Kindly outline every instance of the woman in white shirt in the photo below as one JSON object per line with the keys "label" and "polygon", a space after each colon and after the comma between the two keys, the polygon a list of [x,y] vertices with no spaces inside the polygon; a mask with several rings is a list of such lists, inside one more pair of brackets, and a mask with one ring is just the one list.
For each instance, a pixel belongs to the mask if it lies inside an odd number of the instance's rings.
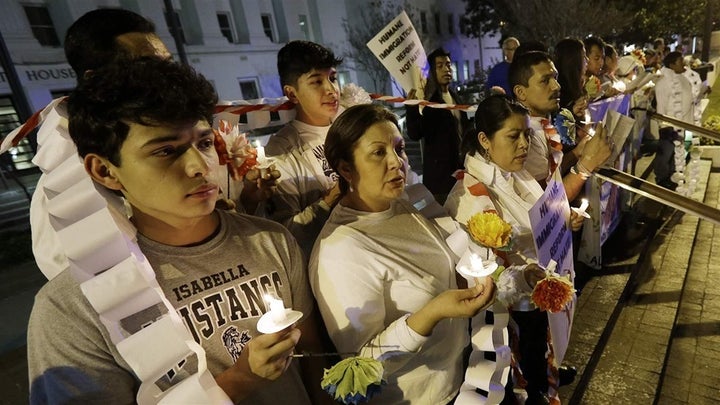
{"label": "woman in white shirt", "polygon": [[[543,194],[543,190],[531,174],[523,168],[528,152],[528,114],[525,108],[501,95],[489,96],[479,104],[475,117],[475,133],[466,133],[461,147],[466,154],[465,170],[448,197],[445,206],[451,216],[461,223],[465,223],[475,213],[494,210],[513,227],[512,251],[499,253],[505,256],[505,266],[511,266],[501,274],[498,282],[499,298],[510,305],[512,319],[518,324],[520,367],[527,382],[528,400],[527,404],[546,403],[548,391],[547,332],[548,323],[546,314],[535,307],[530,298],[532,290],[543,274],[526,270],[523,279],[512,274],[522,269],[521,264],[537,263],[537,256],[532,237],[529,210]],[[526,294],[503,295],[505,283],[513,283],[511,290],[524,291]],[[573,228],[579,228],[583,221],[574,214],[571,218]],[[550,370],[557,380],[557,370]],[[524,279],[525,283],[517,282]]]}
{"label": "woman in white shirt", "polygon": [[373,402],[383,403],[446,404],[456,396],[463,381],[463,351],[468,343],[468,319],[490,305],[494,296],[494,284],[489,276],[472,288],[459,288],[454,269],[457,258],[445,243],[446,234],[434,223],[425,218],[409,203],[402,199],[408,164],[396,116],[381,106],[367,104],[348,108],[333,124],[326,137],[325,152],[329,164],[340,176],[341,198],[320,234],[310,259],[309,279],[330,336],[339,352],[359,352],[360,356],[373,357],[383,362],[387,384]]}

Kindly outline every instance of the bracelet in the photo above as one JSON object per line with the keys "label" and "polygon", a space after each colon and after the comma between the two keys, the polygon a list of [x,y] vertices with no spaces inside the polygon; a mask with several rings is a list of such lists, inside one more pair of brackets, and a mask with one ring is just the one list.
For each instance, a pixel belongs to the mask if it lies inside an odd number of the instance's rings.
{"label": "bracelet", "polygon": [[593,174],[579,162],[577,162],[575,166],[571,167],[570,172],[574,174],[578,175],[584,180],[586,180]]}

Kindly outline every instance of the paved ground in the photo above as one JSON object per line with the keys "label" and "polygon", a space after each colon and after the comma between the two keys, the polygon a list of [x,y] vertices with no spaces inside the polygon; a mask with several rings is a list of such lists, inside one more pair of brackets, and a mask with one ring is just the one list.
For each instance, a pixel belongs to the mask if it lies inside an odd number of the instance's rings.
{"label": "paved ground", "polygon": [[[604,267],[592,273],[580,296],[566,363],[578,366],[580,373],[575,383],[560,390],[563,403],[578,404],[709,404],[718,402],[720,382],[720,289],[720,261],[714,262],[712,258],[720,253],[720,235],[715,239],[715,225],[661,206],[645,199],[635,199],[632,213],[617,235],[604,246]],[[43,277],[31,262],[9,268],[0,268],[0,352],[0,405],[26,403],[28,390],[25,351],[25,327],[33,296],[43,281]],[[703,165],[703,175],[709,180],[705,189],[695,194],[716,208],[720,191],[720,169],[720,152],[708,150],[703,157],[716,159],[712,165],[708,159]],[[646,158],[638,164],[638,173],[642,172],[649,162]]]}
{"label": "paved ground", "polygon": [[[580,374],[575,384],[561,389],[563,404],[717,404],[720,384],[720,298],[716,287],[720,277],[720,262],[711,263],[712,252],[720,253],[720,237],[715,241],[715,225],[681,213],[647,200],[637,198],[633,211],[635,220],[625,224],[630,228],[643,228],[650,239],[647,244],[621,243],[628,240],[617,234],[616,242],[605,246],[604,253],[610,260],[587,284],[580,297],[567,362],[578,366]],[[707,150],[703,157],[716,159],[703,161],[701,176],[710,180],[693,197],[717,208],[720,177],[711,167],[720,167],[716,150]],[[613,254],[634,246],[643,247],[639,253],[623,261],[610,259]],[[646,161],[639,164],[639,172],[650,162]]]}

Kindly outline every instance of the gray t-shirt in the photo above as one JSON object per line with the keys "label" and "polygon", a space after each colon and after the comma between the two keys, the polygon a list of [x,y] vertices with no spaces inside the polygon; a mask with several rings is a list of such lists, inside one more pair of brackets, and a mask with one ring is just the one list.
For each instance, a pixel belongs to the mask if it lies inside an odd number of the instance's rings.
{"label": "gray t-shirt", "polygon": [[[259,334],[255,325],[265,311],[264,294],[269,293],[281,297],[286,307],[301,311],[307,316],[314,308],[301,253],[296,242],[285,228],[271,221],[217,210],[220,217],[220,229],[210,240],[193,247],[172,247],[149,240],[139,235],[139,245],[156,272],[157,281],[195,339],[205,349],[209,369],[214,376],[232,366],[250,339]],[[107,332],[70,273],[66,271],[47,283],[37,295],[28,329],[28,361],[31,386],[31,403],[133,403],[140,383],[112,343]],[[285,374],[245,401],[253,404],[310,403],[300,377],[298,362],[293,362]],[[164,307],[151,307],[122,321],[121,327],[132,334],[164,313]],[[195,359],[189,357],[156,383],[162,387],[170,387],[197,367]]]}

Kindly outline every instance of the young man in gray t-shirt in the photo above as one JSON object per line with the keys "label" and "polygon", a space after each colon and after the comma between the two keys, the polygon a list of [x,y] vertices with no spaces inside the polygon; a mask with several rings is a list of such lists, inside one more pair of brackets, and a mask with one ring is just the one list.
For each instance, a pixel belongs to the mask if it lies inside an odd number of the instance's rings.
{"label": "young man in gray t-shirt", "polygon": [[[69,130],[88,173],[97,184],[122,196],[133,212],[130,220],[138,232],[138,244],[154,269],[157,282],[195,341],[206,351],[208,367],[217,384],[235,403],[313,403],[331,398],[318,391],[323,364],[291,362],[292,350],[323,351],[302,258],[297,244],[281,226],[262,219],[214,210],[219,188],[213,175],[218,168],[218,157],[213,145],[214,134],[209,124],[217,97],[210,83],[188,67],[162,60],[146,59],[96,70],[80,84],[68,100]],[[49,282],[37,295],[28,330],[28,356],[32,403],[127,403],[136,401],[140,381],[109,336],[119,331],[108,331],[70,272],[66,271]],[[260,334],[255,327],[260,316],[268,310],[261,296],[272,293],[282,299],[285,307],[300,310],[306,315],[298,324],[276,333]],[[131,335],[163,318],[168,307],[158,303],[120,321],[121,332]],[[175,365],[154,384],[162,388],[171,387],[198,368],[197,362],[192,358]]]}

